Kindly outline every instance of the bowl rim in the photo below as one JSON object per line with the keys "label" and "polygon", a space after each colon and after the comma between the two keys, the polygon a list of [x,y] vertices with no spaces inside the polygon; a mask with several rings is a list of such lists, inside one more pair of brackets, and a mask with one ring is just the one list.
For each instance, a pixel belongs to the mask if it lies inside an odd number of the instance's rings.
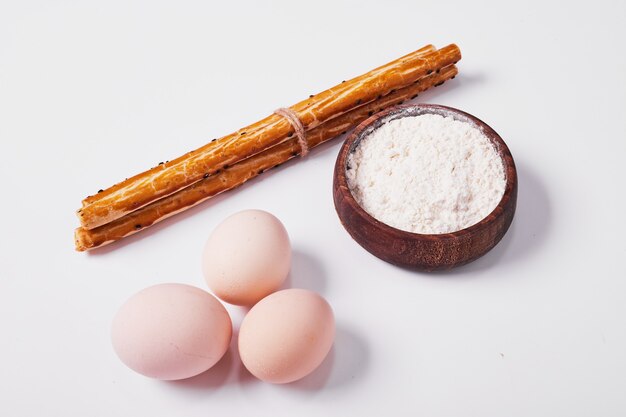
{"label": "bowl rim", "polygon": [[[427,239],[437,239],[443,241],[454,240],[469,234],[473,234],[485,229],[503,213],[517,187],[517,174],[515,164],[510,150],[499,134],[484,121],[466,112],[452,107],[437,104],[419,103],[421,104],[398,105],[379,112],[360,123],[350,134],[340,149],[335,167],[334,177],[343,200],[349,204],[352,210],[356,212],[372,225],[389,233],[400,234],[406,237],[418,240]],[[355,199],[348,185],[346,172],[348,155],[353,152],[361,140],[383,124],[388,121],[404,117],[418,116],[422,114],[436,114],[450,116],[457,120],[472,124],[480,130],[495,146],[497,152],[503,163],[506,179],[505,188],[501,199],[494,209],[486,216],[478,222],[468,227],[453,232],[437,234],[428,234],[416,233],[396,228],[377,219],[368,213]],[[406,108],[412,110],[414,114],[398,115],[406,112]],[[390,120],[384,120],[379,126],[373,126],[385,118]],[[400,116],[394,118],[395,114]]]}

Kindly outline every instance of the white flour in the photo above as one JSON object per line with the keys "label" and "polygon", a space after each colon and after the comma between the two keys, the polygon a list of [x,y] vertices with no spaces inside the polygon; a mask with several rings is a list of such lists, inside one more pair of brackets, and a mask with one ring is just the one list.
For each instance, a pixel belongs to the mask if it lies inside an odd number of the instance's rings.
{"label": "white flour", "polygon": [[475,125],[439,115],[426,114],[418,116],[405,117],[389,121],[364,138],[348,158],[347,178],[349,187],[357,202],[373,217],[393,227],[414,233],[437,234],[457,231],[477,223],[485,217],[497,206],[503,195],[506,182],[502,160],[488,138]]}

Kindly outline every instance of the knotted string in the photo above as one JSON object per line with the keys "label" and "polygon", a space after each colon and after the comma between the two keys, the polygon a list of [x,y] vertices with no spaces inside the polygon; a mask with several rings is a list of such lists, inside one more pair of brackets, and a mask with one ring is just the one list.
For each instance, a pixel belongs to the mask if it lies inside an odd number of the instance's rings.
{"label": "knotted string", "polygon": [[283,117],[291,124],[295,131],[297,137],[298,143],[301,149],[301,157],[305,157],[309,153],[309,148],[308,143],[306,139],[305,130],[303,125],[297,114],[289,108],[279,108],[274,111],[274,113]]}

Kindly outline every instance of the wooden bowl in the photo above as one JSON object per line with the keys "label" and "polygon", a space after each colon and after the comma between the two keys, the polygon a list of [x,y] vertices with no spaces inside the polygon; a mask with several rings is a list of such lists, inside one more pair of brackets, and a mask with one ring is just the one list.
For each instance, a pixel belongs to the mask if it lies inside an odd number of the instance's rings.
{"label": "wooden bowl", "polygon": [[[335,208],[344,227],[357,242],[368,251],[379,258],[390,263],[418,270],[429,271],[450,269],[470,262],[484,255],[500,241],[510,226],[515,212],[517,196],[517,173],[511,153],[502,138],[489,126],[474,116],[453,108],[438,105],[420,104],[416,105],[394,107],[373,116],[361,123],[349,136],[340,150],[335,167],[334,174],[333,193]],[[397,118],[421,115],[422,114],[438,114],[475,125],[484,133],[495,146],[504,163],[506,178],[506,185],[502,199],[493,211],[477,224],[452,233],[440,234],[418,234],[397,229],[379,221],[367,213],[355,200],[348,186],[346,175],[347,159],[349,154],[355,150],[361,140],[386,122]]]}

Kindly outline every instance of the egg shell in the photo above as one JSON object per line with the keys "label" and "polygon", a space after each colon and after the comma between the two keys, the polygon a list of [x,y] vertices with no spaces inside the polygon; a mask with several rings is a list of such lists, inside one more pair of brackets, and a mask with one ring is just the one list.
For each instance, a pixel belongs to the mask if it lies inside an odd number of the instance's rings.
{"label": "egg shell", "polygon": [[287,232],[281,221],[268,212],[257,210],[245,210],[229,217],[220,223],[210,235],[203,253],[203,272],[208,286],[217,296],[228,303],[247,306],[253,305],[264,297],[279,289],[289,272],[291,260],[291,248]]}
{"label": "egg shell", "polygon": [[135,371],[148,377],[164,380],[175,380],[188,378],[206,371],[219,361],[229,347],[232,334],[232,322],[224,306],[212,295],[198,288],[182,284],[160,284],[145,289],[134,295],[123,304],[113,320],[111,334],[113,347],[122,362]]}
{"label": "egg shell", "polygon": [[314,371],[323,361],[332,347],[335,333],[335,323],[332,309],[326,300],[315,292],[302,289],[288,289],[273,293],[256,304],[245,317],[240,327],[238,346],[241,359],[246,368],[256,377],[267,382],[280,384],[292,382],[302,378]]}

